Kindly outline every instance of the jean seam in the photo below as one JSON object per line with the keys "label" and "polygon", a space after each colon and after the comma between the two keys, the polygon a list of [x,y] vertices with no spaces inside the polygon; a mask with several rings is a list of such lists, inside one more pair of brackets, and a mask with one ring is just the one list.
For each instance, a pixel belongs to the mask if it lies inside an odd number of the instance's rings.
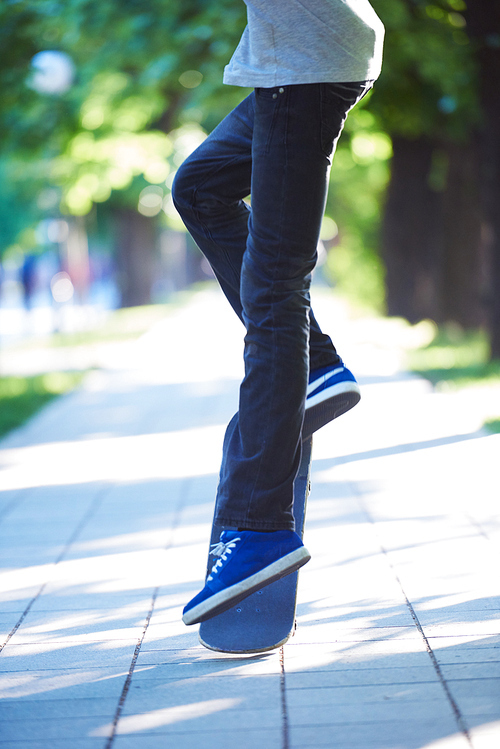
{"label": "jean seam", "polygon": [[[279,238],[280,236],[279,247],[275,259],[271,276],[272,280],[271,318],[273,323],[272,330],[273,339],[272,356],[272,370],[273,380],[276,372],[277,350],[275,315],[275,294],[276,296],[275,282],[277,270],[283,251],[283,231],[285,203],[283,189],[280,203]],[[249,519],[249,512],[253,499],[256,486],[260,477],[263,463],[263,456],[261,455],[254,480],[253,487],[247,502],[247,507],[245,516],[248,523]],[[287,96],[286,119],[284,126],[284,145],[285,151],[284,168],[285,174],[288,164],[288,154],[287,135],[289,112],[289,108],[290,104]],[[269,433],[270,421],[270,415],[273,409],[275,397],[274,388],[273,390],[273,400],[269,405],[269,409],[266,415],[266,424],[264,432],[265,436]],[[282,184],[285,188],[287,179],[283,179]],[[273,116],[273,124],[277,117]]]}
{"label": "jean seam", "polygon": [[196,217],[199,226],[203,231],[207,239],[209,239],[224,257],[233,274],[236,282],[241,278],[235,266],[231,257],[227,250],[220,246],[214,238],[212,233],[203,219],[203,215],[197,207],[197,201],[196,199],[200,188],[207,183],[209,179],[215,175],[228,165],[235,163],[239,160],[240,157],[235,157],[226,162],[223,167],[218,167],[210,171],[202,182],[194,188],[193,195],[192,210]]}

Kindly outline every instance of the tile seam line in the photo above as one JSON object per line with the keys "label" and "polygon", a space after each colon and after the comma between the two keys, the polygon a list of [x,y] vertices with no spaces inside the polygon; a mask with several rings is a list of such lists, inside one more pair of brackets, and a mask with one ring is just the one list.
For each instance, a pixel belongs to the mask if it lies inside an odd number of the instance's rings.
{"label": "tile seam line", "polygon": [[111,749],[115,739],[118,723],[121,717],[128,694],[136,664],[140,653],[141,647],[145,637],[153,614],[160,588],[159,585],[155,590],[152,597],[150,608],[147,615],[142,634],[136,645],[129,669],[114,716],[110,734],[105,745],[105,749]]}
{"label": "tile seam line", "polygon": [[[424,632],[420,622],[412,605],[407,597],[401,582],[395,570],[393,570],[397,581],[400,586],[408,607],[409,611],[422,638],[431,661],[442,687],[447,697],[456,719],[458,726],[471,747],[472,745],[470,734],[459,707],[452,694],[447,681],[438,662],[435,654]],[[385,555],[387,550],[383,549]]]}
{"label": "tile seam line", "polygon": [[[111,730],[105,744],[104,749],[111,749],[115,740],[118,726],[128,694],[137,662],[155,607],[158,596],[162,586],[158,585],[154,590],[151,599],[151,603],[144,626],[143,631],[137,642],[129,669],[122,690],[111,726]],[[172,547],[173,543],[173,536],[179,524],[182,511],[184,506],[183,493],[181,489],[180,498],[174,513],[172,524],[169,530],[170,535],[169,539],[163,548],[168,549]],[[182,483],[186,488],[189,484],[191,480],[187,479]]]}
{"label": "tile seam line", "polygon": [[289,741],[289,729],[288,712],[286,694],[286,678],[284,660],[284,646],[282,645],[279,652],[280,674],[281,713],[282,721],[282,749],[289,749],[290,744]]}
{"label": "tile seam line", "polygon": [[378,540],[379,545],[396,580],[404,597],[408,609],[424,644],[439,681],[451,706],[455,719],[460,730],[470,747],[473,747],[470,734],[459,707],[453,696],[434,652],[418,618],[416,612],[407,595],[400,578],[392,562],[388,551],[381,541],[376,526],[376,522],[369,512],[364,502],[359,490],[355,485],[354,490],[360,506],[372,527]]}
{"label": "tile seam line", "polygon": [[[84,513],[79,523],[69,538],[61,552],[53,564],[55,568],[64,558],[86,525],[95,513],[100,505],[105,494],[110,490],[109,487],[103,487],[92,500],[89,507]],[[32,607],[41,595],[50,581],[50,577],[40,587],[35,596],[31,599],[13,628],[9,633],[4,641],[0,646],[0,655],[21,626]]]}

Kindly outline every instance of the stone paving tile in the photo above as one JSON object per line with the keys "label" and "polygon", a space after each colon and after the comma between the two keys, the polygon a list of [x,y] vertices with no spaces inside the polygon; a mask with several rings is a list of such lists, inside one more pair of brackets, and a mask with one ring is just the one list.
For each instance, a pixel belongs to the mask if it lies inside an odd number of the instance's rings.
{"label": "stone paving tile", "polygon": [[170,651],[175,650],[188,650],[200,647],[197,631],[189,630],[179,625],[181,610],[180,606],[175,613],[176,621],[171,628],[160,625],[156,628],[156,636],[153,629],[150,633],[148,628],[149,637],[147,643],[145,637],[138,658],[138,662],[142,665],[160,664],[168,661]]}
{"label": "stone paving tile", "polygon": [[[19,492],[16,490],[7,490],[0,489],[0,519],[4,519],[5,516],[10,512],[12,508],[19,499]],[[3,467],[6,463],[1,456],[0,459],[0,466]]]}
{"label": "stone paving tile", "polygon": [[[54,651],[86,645],[90,648],[96,643],[103,648],[121,648],[132,642],[137,643],[144,627],[137,623],[134,627],[133,622],[129,622],[131,626],[120,628],[99,621],[100,616],[95,614],[94,621],[90,620],[88,624],[78,627],[69,625],[75,618],[72,612],[57,612],[60,617],[53,622],[56,633],[32,633],[24,630],[22,625],[9,640],[9,648],[26,647],[32,647],[33,651],[45,652]],[[66,635],[58,629],[70,629],[71,633]],[[12,657],[12,651],[5,657]]]}
{"label": "stone paving tile", "polygon": [[31,720],[27,718],[16,720],[6,720],[1,722],[0,726],[2,734],[2,740],[22,742],[39,741],[51,742],[55,739],[64,739],[68,742],[87,736],[95,731],[101,731],[108,715],[99,716],[62,718],[63,717]]}
{"label": "stone paving tile", "polygon": [[425,607],[422,604],[414,603],[414,609],[422,626],[426,627],[433,626],[452,626],[457,622],[461,624],[469,622],[471,625],[475,622],[500,622],[500,597],[494,599],[482,599],[463,602],[449,605],[445,608],[431,608],[428,603]]}
{"label": "stone paving tile", "polygon": [[200,747],[238,747],[238,749],[255,749],[259,747],[267,749],[283,749],[283,743],[282,732],[280,728],[274,727],[259,728],[253,726],[242,731],[238,730],[218,730],[213,732],[207,729],[202,729],[195,731],[186,728],[180,732],[170,733],[167,739],[165,734],[159,733],[154,735],[142,733],[130,735],[118,735],[112,745],[118,749],[164,749],[170,743],[175,743],[176,749],[200,749]]}
{"label": "stone paving tile", "polygon": [[[467,679],[496,678],[500,679],[500,660],[492,661],[458,664],[441,664],[441,671],[448,681]],[[499,702],[500,700],[500,691],[499,693]]]}
{"label": "stone paving tile", "polygon": [[500,660],[500,641],[497,646],[490,647],[486,645],[475,648],[462,646],[458,649],[452,647],[448,648],[435,649],[434,653],[439,664],[444,665],[464,664],[471,663],[471,664],[478,663],[482,664],[489,663],[498,663]]}
{"label": "stone paving tile", "polygon": [[17,700],[21,705],[33,701],[53,701],[62,699],[73,700],[96,698],[100,699],[109,698],[118,702],[128,673],[128,669],[95,667],[91,668],[46,669],[38,671],[34,669],[0,673],[0,696],[2,700],[1,704],[8,704],[10,700]]}
{"label": "stone paving tile", "polygon": [[105,666],[129,667],[137,642],[136,638],[131,640],[103,641],[97,641],[83,644],[77,641],[37,643],[26,645],[7,645],[2,652],[0,660],[0,673],[5,672],[35,671],[43,669],[60,669],[71,668],[80,669]]}
{"label": "stone paving tile", "polygon": [[155,588],[143,590],[137,590],[103,591],[92,589],[92,585],[84,583],[67,584],[59,582],[52,582],[45,587],[42,595],[38,597],[31,607],[33,614],[44,612],[66,612],[71,613],[92,611],[97,612],[104,612],[126,609],[131,606],[142,606],[143,610],[148,611]]}
{"label": "stone paving tile", "polygon": [[295,704],[289,712],[289,724],[294,727],[310,725],[313,717],[315,726],[344,726],[348,724],[358,727],[363,724],[370,724],[376,733],[379,729],[379,724],[383,724],[380,730],[392,723],[396,725],[404,720],[413,725],[415,733],[419,731],[420,726],[447,725],[452,730],[457,730],[456,720],[452,709],[448,701],[443,698],[434,703],[427,700],[423,702],[415,701],[410,704],[379,704],[354,703],[349,705],[339,705],[333,704],[330,709],[319,710],[319,705],[305,705]]}
{"label": "stone paving tile", "polygon": [[[16,545],[2,551],[4,562],[24,568],[0,577],[3,624],[37,596],[19,631],[0,657],[0,695],[6,695],[4,714],[15,705],[22,732],[18,741],[4,741],[6,747],[102,749],[110,726],[154,592],[159,593],[133,674],[113,748],[197,747],[208,744],[271,749],[286,746],[280,653],[253,658],[221,656],[199,646],[196,629],[181,625],[181,607],[198,589],[203,577],[224,426],[236,408],[243,328],[229,317],[220,296],[212,309],[212,294],[197,297],[135,346],[121,348],[114,371],[95,372],[79,392],[61,400],[1,445],[4,517],[0,537]],[[360,407],[316,435],[306,539],[314,558],[300,574],[298,631],[283,651],[290,749],[326,746],[347,749],[497,749],[499,632],[498,553],[491,541],[500,528],[491,465],[500,440],[480,434],[478,414],[433,391],[425,381],[398,374],[386,327],[382,345],[371,343],[364,328],[351,325],[342,345],[364,388]],[[413,620],[407,599],[414,607],[455,700],[473,734],[473,748],[459,732],[424,639]],[[185,325],[200,331],[200,346],[170,362],[163,352],[182,348]],[[340,307],[324,306],[327,316],[343,320]]]}
{"label": "stone paving tile", "polygon": [[[54,546],[52,543],[48,544],[37,544],[27,543],[21,536],[16,539],[9,537],[8,543],[13,545],[6,548],[6,540],[2,541],[4,548],[0,553],[0,564],[3,571],[8,572],[19,569],[42,567],[53,564],[57,560],[66,548],[64,543]],[[43,582],[47,581],[48,577],[44,576]]]}
{"label": "stone paving tile", "polygon": [[151,602],[142,598],[138,601],[133,600],[124,605],[106,609],[68,610],[57,610],[41,611],[30,609],[23,622],[23,626],[10,640],[10,646],[36,644],[59,645],[63,647],[66,643],[103,641],[110,640],[124,640],[141,637]]}
{"label": "stone paving tile", "polygon": [[184,706],[193,702],[200,703],[215,696],[219,699],[232,699],[236,701],[239,710],[271,709],[280,711],[282,706],[280,674],[262,675],[244,675],[234,676],[209,673],[202,676],[196,676],[173,678],[166,681],[144,679],[137,683],[133,677],[122,714],[127,715],[162,709],[167,707]]}
{"label": "stone paving tile", "polygon": [[70,698],[35,700],[3,700],[0,704],[0,734],[3,722],[25,721],[28,715],[30,721],[43,720],[50,720],[54,721],[61,718],[100,717],[114,715],[118,702],[116,698],[96,697],[89,698]]}
{"label": "stone paving tile", "polygon": [[458,702],[461,714],[467,724],[472,725],[478,722],[480,723],[496,721],[500,721],[500,709],[498,697],[494,695],[476,695],[472,694],[469,696],[460,696]]}
{"label": "stone paving tile", "polygon": [[391,668],[402,669],[410,667],[417,668],[428,668],[430,664],[430,658],[423,644],[400,640],[395,643],[391,641],[371,641],[359,643],[316,643],[312,645],[303,645],[287,644],[284,650],[284,665],[286,674],[296,672],[319,670],[323,672],[348,670],[351,672]]}
{"label": "stone paving tile", "polygon": [[[221,698],[209,694],[203,700],[189,702],[183,705],[178,705],[123,716],[118,723],[117,730],[118,735],[133,733],[155,733],[174,736],[180,733],[196,730],[200,732],[225,732],[233,730],[247,731],[256,727],[263,729],[272,729],[280,725],[282,718],[282,708],[241,709],[238,697]],[[99,730],[104,735],[109,729],[109,725],[103,725]]]}
{"label": "stone paving tile", "polygon": [[262,656],[244,657],[217,654],[200,647],[198,649],[173,651],[155,654],[150,652],[143,660],[139,655],[133,677],[134,683],[153,680],[166,681],[173,678],[199,677],[208,674],[224,676],[265,676],[281,673],[281,668],[279,650]]}
{"label": "stone paving tile", "polygon": [[431,636],[427,637],[428,642],[438,658],[451,658],[457,653],[469,658],[469,656],[473,657],[477,653],[481,659],[481,651],[486,650],[495,650],[500,649],[500,635],[455,635],[449,634],[445,636],[435,637]]}
{"label": "stone paving tile", "polygon": [[290,726],[290,749],[306,749],[318,747],[327,747],[339,749],[403,749],[466,749],[470,749],[470,744],[464,736],[457,733],[456,728],[451,721],[440,721],[439,725],[416,723],[403,718],[396,722],[337,725],[328,725],[318,726],[314,723],[305,726]]}
{"label": "stone paving tile", "polygon": [[475,636],[482,635],[487,636],[500,634],[500,618],[487,616],[482,620],[478,620],[475,616],[473,621],[467,621],[451,622],[446,624],[424,625],[423,629],[428,638],[471,636]]}
{"label": "stone paving tile", "polygon": [[372,705],[374,710],[381,705],[386,705],[390,709],[397,707],[408,710],[413,704],[424,706],[428,702],[436,703],[446,713],[449,705],[444,705],[445,696],[441,683],[404,683],[397,683],[366,685],[362,683],[348,686],[344,685],[331,687],[326,686],[304,686],[286,687],[286,700],[288,709],[293,711],[297,707],[314,707],[318,708],[333,707],[354,707],[358,709],[364,709],[364,705]]}
{"label": "stone paving tile", "polygon": [[456,700],[459,702],[463,699],[483,697],[487,698],[491,696],[500,714],[500,678],[490,678],[486,676],[481,676],[480,678],[472,679],[455,679],[457,680],[448,679],[447,682],[450,689]]}
{"label": "stone paving tile", "polygon": [[[2,749],[22,749],[22,747],[27,747],[27,749],[67,749],[69,741],[65,738],[57,738],[51,737],[49,746],[46,739],[40,740],[22,739],[2,741]],[[101,738],[77,738],[73,737],[71,740],[71,749],[105,749],[105,744],[106,740]]]}
{"label": "stone paving tile", "polygon": [[436,672],[429,662],[429,666],[408,667],[402,668],[386,668],[346,670],[323,670],[319,668],[312,671],[295,671],[286,675],[286,685],[289,690],[311,687],[342,687],[364,685],[386,685],[415,683],[432,685],[437,682]]}
{"label": "stone paving tile", "polygon": [[24,597],[20,597],[17,591],[12,592],[11,598],[9,599],[6,594],[0,595],[0,607],[2,614],[2,620],[4,615],[8,617],[12,613],[17,615],[18,617],[24,613],[28,605],[32,603],[34,596],[36,596],[40,589],[40,585],[32,589],[32,595]]}
{"label": "stone paving tile", "polygon": [[354,609],[348,606],[340,607],[331,600],[322,600],[299,604],[297,610],[297,623],[301,628],[311,622],[316,623],[326,618],[331,624],[332,632],[336,632],[336,627],[354,629],[361,629],[377,627],[414,627],[411,615],[407,607],[394,607],[390,610],[380,606],[368,605],[364,608]]}
{"label": "stone paving tile", "polygon": [[9,634],[19,621],[20,615],[18,611],[13,611],[8,613],[3,611],[0,617],[0,645],[4,643]]}
{"label": "stone paving tile", "polygon": [[333,626],[331,622],[320,621],[309,626],[300,626],[300,621],[295,636],[296,640],[295,644],[311,644],[317,642],[342,642],[346,643],[385,640],[395,641],[406,640],[418,642],[422,639],[416,627],[412,626],[375,627],[361,628]]}

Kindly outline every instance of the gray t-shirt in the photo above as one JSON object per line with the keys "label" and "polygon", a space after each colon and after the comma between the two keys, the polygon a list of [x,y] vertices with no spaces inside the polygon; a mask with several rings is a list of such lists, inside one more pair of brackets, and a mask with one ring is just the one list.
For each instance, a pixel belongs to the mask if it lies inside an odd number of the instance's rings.
{"label": "gray t-shirt", "polygon": [[353,82],[377,79],[381,69],[384,26],[367,0],[244,0],[247,6],[248,23],[236,50],[224,72],[224,83],[248,87],[271,87],[283,85],[325,82]]}

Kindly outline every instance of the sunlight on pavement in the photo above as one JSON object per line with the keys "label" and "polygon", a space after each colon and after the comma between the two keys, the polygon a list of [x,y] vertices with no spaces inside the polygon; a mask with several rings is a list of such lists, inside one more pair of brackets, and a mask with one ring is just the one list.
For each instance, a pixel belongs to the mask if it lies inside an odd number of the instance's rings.
{"label": "sunlight on pavement", "polygon": [[[121,735],[140,732],[167,725],[208,715],[235,707],[242,701],[238,699],[215,699],[201,702],[161,709],[140,714],[127,716],[121,718],[118,725],[117,734]],[[108,736],[113,725],[107,725],[91,733],[92,736]]]}
{"label": "sunlight on pavement", "polygon": [[154,478],[167,479],[203,475],[217,472],[219,468],[222,442],[225,426],[217,425],[167,433],[119,437],[97,438],[90,440],[44,444],[2,451],[1,462],[3,466],[1,487],[3,491],[33,487],[66,485],[104,481],[121,483]]}
{"label": "sunlight on pavement", "polygon": [[[149,588],[174,582],[181,584],[200,579],[201,570],[188,563],[193,555],[193,546],[158,549],[63,561],[56,564],[27,567],[7,571],[0,575],[0,592],[17,591],[36,585],[41,585],[50,580],[55,586],[75,586],[85,584],[87,592],[108,592]],[[207,545],[206,537],[203,544],[198,544],[198,557],[202,547],[204,555]]]}
{"label": "sunlight on pavement", "polygon": [[84,685],[94,685],[103,682],[115,680],[120,691],[124,679],[127,675],[127,670],[114,670],[102,668],[92,668],[72,671],[66,670],[54,674],[51,670],[44,672],[24,672],[0,674],[0,699],[16,699],[49,693],[59,690]]}
{"label": "sunlight on pavement", "polygon": [[[242,327],[229,314],[225,303],[210,292],[197,296],[132,345],[102,353],[103,370],[91,373],[82,389],[49,409],[6,444],[0,455],[0,498],[4,512],[3,535],[5,572],[0,577],[0,597],[6,608],[0,624],[7,640],[2,656],[5,671],[0,673],[0,697],[25,699],[23,719],[32,726],[51,723],[42,711],[68,709],[60,739],[71,747],[75,741],[106,743],[118,705],[124,708],[117,726],[117,745],[171,743],[217,743],[216,724],[234,722],[236,742],[267,746],[262,714],[255,713],[259,741],[241,732],[253,709],[268,711],[267,721],[281,721],[285,688],[292,746],[315,745],[370,746],[367,735],[390,749],[411,744],[426,749],[492,749],[500,729],[494,705],[495,649],[498,645],[498,485],[493,479],[500,438],[479,431],[483,405],[435,392],[427,382],[400,372],[400,347],[421,344],[433,331],[425,324],[410,329],[400,321],[349,321],[341,303],[320,298],[316,311],[323,326],[334,329],[340,353],[361,381],[362,399],[358,407],[314,436],[311,496],[304,539],[313,557],[300,573],[296,633],[283,652],[245,658],[215,654],[199,646],[196,629],[182,624],[181,609],[203,582],[225,425],[237,403],[237,384],[241,371]],[[429,647],[463,710],[470,711],[472,745],[456,728]],[[275,718],[268,703],[268,679],[278,706]],[[126,704],[122,699],[131,674]],[[81,728],[72,724],[84,714]]]}
{"label": "sunlight on pavement", "polygon": [[[451,736],[426,744],[421,749],[470,749],[470,744],[463,735],[458,733]],[[474,749],[476,749],[476,745],[474,743]],[[497,749],[493,747],[490,749]]]}

